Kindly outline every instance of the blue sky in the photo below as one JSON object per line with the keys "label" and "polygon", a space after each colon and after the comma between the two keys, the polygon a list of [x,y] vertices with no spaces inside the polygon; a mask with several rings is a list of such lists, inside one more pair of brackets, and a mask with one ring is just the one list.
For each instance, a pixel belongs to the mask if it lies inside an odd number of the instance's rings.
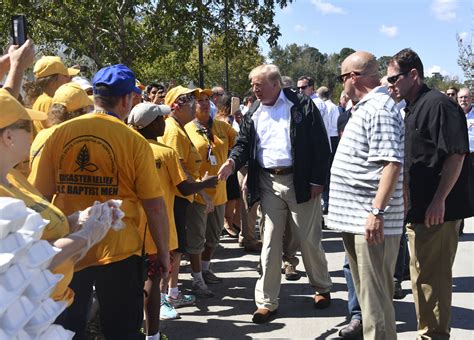
{"label": "blue sky", "polygon": [[[418,53],[423,62],[426,76],[435,71],[444,75],[457,76],[463,80],[463,72],[457,64],[458,52],[456,33],[460,34],[466,41],[473,42],[472,35],[474,31],[474,0],[304,0],[296,0],[283,10],[277,9],[275,21],[280,27],[281,36],[278,43],[281,47],[294,42],[299,45],[308,44],[327,54],[338,52],[345,47],[350,47],[356,50],[366,50],[378,57],[385,55],[392,55],[406,47],[410,47]],[[269,47],[264,40],[260,38],[260,45],[264,54],[268,53]]]}

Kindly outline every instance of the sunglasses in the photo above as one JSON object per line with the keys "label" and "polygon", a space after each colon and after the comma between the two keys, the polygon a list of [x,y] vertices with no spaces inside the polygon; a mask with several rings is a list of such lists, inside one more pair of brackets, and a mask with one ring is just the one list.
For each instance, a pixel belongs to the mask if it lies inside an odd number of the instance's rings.
{"label": "sunglasses", "polygon": [[356,76],[358,76],[362,73],[352,71],[350,72],[348,72],[344,74],[339,75],[337,78],[339,82],[344,83],[346,81],[346,77],[353,73]]}
{"label": "sunglasses", "polygon": [[392,84],[392,85],[396,83],[400,77],[400,76],[404,75],[403,76],[407,75],[410,71],[404,71],[406,72],[401,72],[397,74],[387,78],[388,83]]}
{"label": "sunglasses", "polygon": [[178,105],[183,105],[189,102],[190,103],[194,102],[195,98],[196,97],[192,94],[189,94],[181,96],[176,99],[176,103],[180,104]]}
{"label": "sunglasses", "polygon": [[306,86],[297,87],[297,89],[301,91],[306,89],[307,87],[308,89],[308,85],[304,85]]}
{"label": "sunglasses", "polygon": [[453,92],[447,92],[446,95],[449,96],[454,97],[456,94]]}

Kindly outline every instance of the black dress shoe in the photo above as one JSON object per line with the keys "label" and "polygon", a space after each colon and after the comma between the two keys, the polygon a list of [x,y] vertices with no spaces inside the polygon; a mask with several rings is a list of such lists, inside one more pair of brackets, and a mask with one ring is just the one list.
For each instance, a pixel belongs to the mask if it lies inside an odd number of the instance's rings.
{"label": "black dress shoe", "polygon": [[252,322],[258,324],[260,324],[268,322],[272,316],[276,314],[276,309],[275,311],[271,311],[265,308],[258,308],[254,313],[252,317]]}
{"label": "black dress shoe", "polygon": [[362,325],[361,320],[356,319],[352,319],[348,325],[340,330],[339,332],[339,336],[345,339],[361,339],[363,335],[363,329]]}
{"label": "black dress shoe", "polygon": [[394,285],[394,292],[393,299],[400,300],[405,298],[407,294],[404,292],[401,286],[401,283],[397,282],[395,282]]}

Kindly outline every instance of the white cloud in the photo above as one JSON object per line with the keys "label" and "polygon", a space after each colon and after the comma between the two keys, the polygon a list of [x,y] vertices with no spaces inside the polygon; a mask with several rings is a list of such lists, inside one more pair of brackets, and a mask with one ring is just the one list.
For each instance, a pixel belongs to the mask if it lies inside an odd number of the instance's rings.
{"label": "white cloud", "polygon": [[346,12],[340,7],[338,7],[328,2],[324,2],[323,0],[311,0],[311,3],[315,6],[318,11],[325,15],[328,14],[345,14]]}
{"label": "white cloud", "polygon": [[455,19],[456,19],[457,0],[434,0],[431,6],[431,9],[434,13],[436,18],[442,21],[451,21]]}
{"label": "white cloud", "polygon": [[444,76],[447,76],[451,74],[447,71],[441,68],[442,67],[438,65],[434,65],[429,68],[425,70],[425,76],[431,77],[433,74],[434,73],[438,73]]}
{"label": "white cloud", "polygon": [[301,33],[305,32],[307,29],[306,27],[298,24],[294,26],[294,31]]}
{"label": "white cloud", "polygon": [[391,38],[396,37],[398,34],[398,27],[396,26],[389,26],[383,25],[379,28],[379,32]]}

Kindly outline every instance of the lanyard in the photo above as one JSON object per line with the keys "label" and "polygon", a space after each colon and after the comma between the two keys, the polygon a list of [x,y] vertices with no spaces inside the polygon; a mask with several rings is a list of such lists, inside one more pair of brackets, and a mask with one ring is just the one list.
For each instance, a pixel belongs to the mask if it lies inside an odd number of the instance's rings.
{"label": "lanyard", "polygon": [[201,134],[205,139],[206,140],[208,145],[207,156],[207,160],[210,160],[212,153],[212,140],[213,142],[212,126],[213,122],[211,117],[208,123],[209,127],[210,128],[208,128],[203,125],[196,119],[193,121],[195,125],[198,129],[197,132]]}

